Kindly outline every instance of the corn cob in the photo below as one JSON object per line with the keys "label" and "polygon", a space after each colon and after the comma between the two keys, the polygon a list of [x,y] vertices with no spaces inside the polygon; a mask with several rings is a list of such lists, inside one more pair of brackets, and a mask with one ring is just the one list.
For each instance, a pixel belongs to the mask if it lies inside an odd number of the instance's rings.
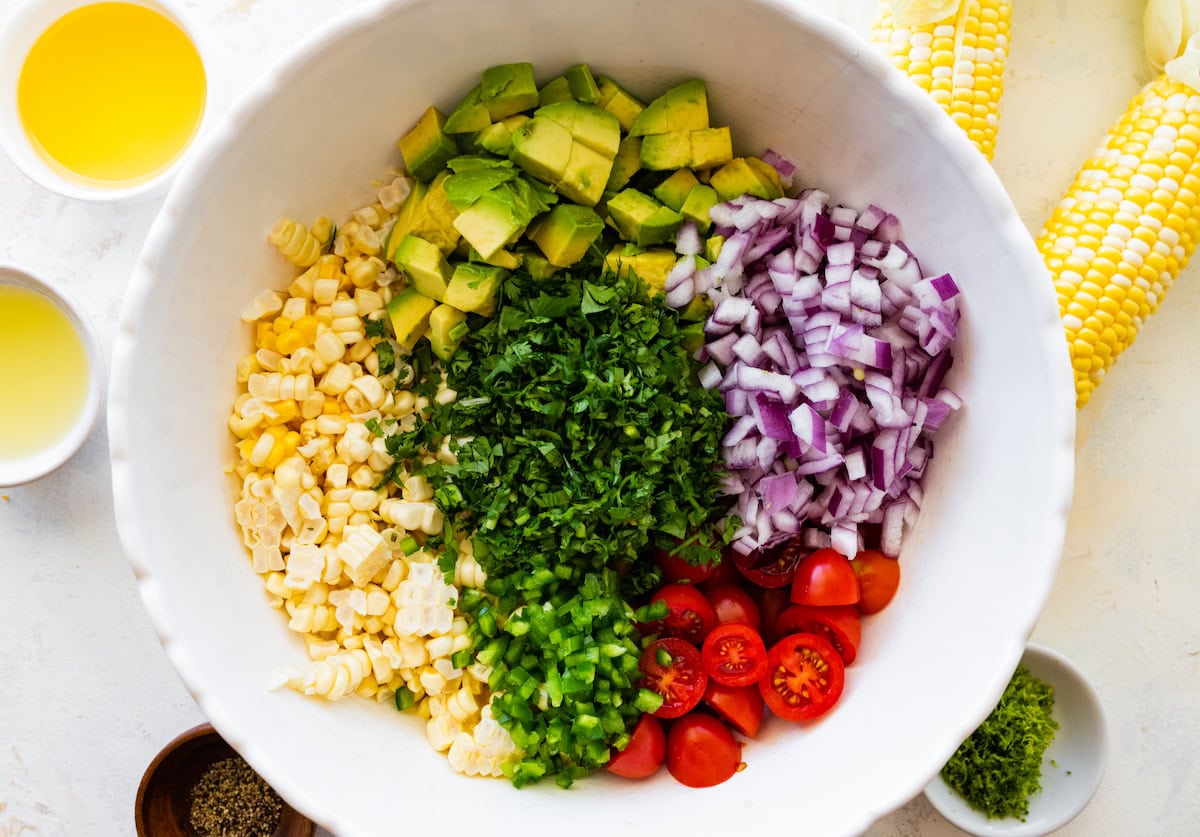
{"label": "corn cob", "polygon": [[1078,408],[1084,406],[1118,356],[1132,344],[1145,319],[1154,312],[1194,250],[1200,228],[1200,99],[1196,86],[1200,84],[1200,44],[1189,44],[1184,55],[1167,64],[1166,70],[1140,92],[1077,175],[1068,192],[1053,211],[1036,241],[1054,281],[1075,375]]}
{"label": "corn cob", "polygon": [[999,103],[1003,90],[1003,71],[1008,50],[1011,10],[1010,0],[881,0],[871,38],[895,66],[910,77],[944,109],[989,160],[993,156],[999,120]]}

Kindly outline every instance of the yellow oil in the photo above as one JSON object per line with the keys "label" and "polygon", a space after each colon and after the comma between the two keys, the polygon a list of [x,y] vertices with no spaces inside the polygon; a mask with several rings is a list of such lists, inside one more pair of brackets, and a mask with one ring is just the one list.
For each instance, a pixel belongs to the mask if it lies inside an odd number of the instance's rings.
{"label": "yellow oil", "polygon": [[76,8],[53,23],[34,44],[23,65],[18,82],[18,114],[34,146],[58,171],[106,185],[122,185],[146,179],[163,170],[180,155],[197,130],[206,100],[206,76],[198,51],[183,29],[161,13],[133,3],[103,2]]}
{"label": "yellow oil", "polygon": [[64,312],[51,300],[29,289],[0,284],[0,459],[16,459],[45,450],[67,434],[79,418],[88,397],[89,364],[82,338]]}

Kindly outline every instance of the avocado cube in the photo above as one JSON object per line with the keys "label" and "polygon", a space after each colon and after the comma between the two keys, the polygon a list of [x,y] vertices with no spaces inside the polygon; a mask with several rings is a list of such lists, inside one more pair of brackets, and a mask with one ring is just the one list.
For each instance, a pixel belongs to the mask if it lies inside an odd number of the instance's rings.
{"label": "avocado cube", "polygon": [[477,85],[464,98],[446,120],[443,130],[447,133],[457,134],[478,132],[488,127],[492,122],[487,106],[481,100],[481,86]]}
{"label": "avocado cube", "polygon": [[636,242],[639,246],[645,247],[656,244],[672,243],[678,229],[683,222],[683,216],[668,207],[662,206],[643,221],[638,230]]}
{"label": "avocado cube", "polygon": [[472,247],[468,257],[475,261],[481,261],[489,265],[499,267],[509,271],[514,270],[522,265],[524,258],[524,254],[520,253],[516,253],[506,250],[500,250],[493,254],[490,258],[485,259]]}
{"label": "avocado cube", "polygon": [[706,321],[713,309],[713,304],[710,298],[707,294],[702,294],[693,298],[691,302],[680,311],[680,320],[695,322],[698,321]]}
{"label": "avocado cube", "polygon": [[436,108],[431,106],[426,110],[413,129],[399,139],[398,143],[408,169],[418,180],[427,181],[433,178],[457,152],[457,147],[453,140],[444,133],[445,118]]}
{"label": "avocado cube", "polygon": [[449,360],[458,348],[468,331],[465,321],[466,313],[443,302],[434,308],[429,317],[429,338],[434,354],[443,360]]}
{"label": "avocado cube", "polygon": [[556,184],[560,193],[575,202],[587,206],[593,206],[601,199],[613,165],[613,158],[602,154],[579,142],[573,142],[568,166],[562,177]]}
{"label": "avocado cube", "polygon": [[783,186],[778,172],[775,168],[758,157],[749,156],[745,158],[748,165],[757,172],[762,180],[769,184],[769,190],[772,194],[771,200],[783,196]]}
{"label": "avocado cube", "polygon": [[459,212],[450,202],[444,185],[450,174],[449,170],[443,170],[430,184],[423,200],[415,211],[407,233],[424,239],[437,246],[442,253],[448,255],[455,249],[460,237],[453,223]]}
{"label": "avocado cube", "polygon": [[474,135],[474,144],[479,148],[502,157],[508,157],[512,144],[512,136],[516,129],[529,120],[529,117],[523,114],[518,114],[506,118],[495,123]]}
{"label": "avocado cube", "polygon": [[458,215],[453,225],[485,261],[522,233],[528,221],[520,216],[513,204],[503,194],[493,191],[484,194],[467,209]]}
{"label": "avocado cube", "polygon": [[734,200],[745,193],[769,200],[779,197],[781,193],[769,180],[748,162],[747,158],[738,157],[711,173],[710,183],[722,201]]}
{"label": "avocado cube", "polygon": [[715,263],[719,256],[723,244],[725,240],[723,236],[718,235],[714,235],[705,240],[705,258],[711,263]]}
{"label": "avocado cube", "polygon": [[534,107],[538,105],[538,91],[534,76],[532,64],[526,62],[493,66],[483,71],[481,82],[481,100],[486,106],[492,122]]}
{"label": "avocado cube", "polygon": [[709,128],[706,86],[702,80],[692,79],[670,88],[647,106],[628,129],[629,135],[638,136]]}
{"label": "avocado cube", "polygon": [[384,250],[387,260],[393,261],[396,249],[410,229],[414,217],[428,190],[428,185],[417,180],[413,185],[385,239]]}
{"label": "avocado cube", "polygon": [[538,106],[543,106],[573,99],[569,83],[565,76],[557,76],[539,90]]}
{"label": "avocado cube", "polygon": [[709,186],[699,184],[692,188],[680,209],[681,215],[695,222],[699,231],[703,233],[708,231],[711,226],[710,210],[719,202],[716,191]]}
{"label": "avocado cube", "polygon": [[540,108],[535,112],[534,116],[551,119],[569,130],[575,140],[610,158],[617,153],[620,142],[620,126],[615,117],[595,105],[585,104],[571,100],[556,103]]}
{"label": "avocado cube", "polygon": [[570,88],[571,97],[583,103],[594,103],[600,96],[598,86],[587,64],[578,64],[566,69],[565,76]]}
{"label": "avocado cube", "polygon": [[634,174],[641,168],[640,154],[642,141],[641,137],[625,137],[621,142],[614,160],[609,179],[605,187],[605,192],[615,192],[625,187]]}
{"label": "avocado cube", "polygon": [[395,258],[396,265],[407,275],[410,285],[422,294],[438,301],[442,301],[451,275],[451,269],[437,246],[410,233],[401,242],[396,251]]}
{"label": "avocado cube", "polygon": [[549,213],[538,220],[531,228],[528,237],[537,244],[550,264],[559,267],[567,267],[582,259],[591,245],[602,233],[604,225],[599,215],[590,207],[568,204],[558,204]]}
{"label": "avocado cube", "polygon": [[518,128],[512,135],[511,159],[527,173],[544,181],[553,183],[561,179],[568,165],[574,143],[571,132],[560,124],[550,119],[535,117]]}
{"label": "avocado cube", "polygon": [[595,103],[617,118],[622,129],[628,132],[645,107],[639,100],[611,79],[601,75],[598,80],[599,97]]}
{"label": "avocado cube", "polygon": [[685,202],[692,189],[700,183],[689,168],[680,168],[658,186],[654,191],[654,197],[665,205],[678,212]]}
{"label": "avocado cube", "polygon": [[617,245],[605,256],[605,271],[616,273],[622,279],[631,273],[641,279],[650,294],[661,293],[665,286],[667,276],[677,263],[678,257],[672,250],[661,248],[648,249],[636,254],[626,254],[623,246]]}
{"label": "avocado cube", "polygon": [[506,269],[486,264],[465,262],[456,265],[445,295],[445,303],[459,310],[489,316],[494,313],[500,288],[509,274]]}
{"label": "avocado cube", "polygon": [[560,268],[553,265],[540,253],[531,251],[523,254],[523,268],[534,280],[543,280],[551,278]]}
{"label": "avocado cube", "polygon": [[645,194],[635,189],[625,189],[608,200],[606,208],[610,219],[623,239],[632,242],[637,241],[641,225],[661,208],[660,204]]}
{"label": "avocado cube", "polygon": [[386,308],[396,341],[406,350],[411,352],[420,338],[428,327],[430,315],[438,303],[434,300],[422,294],[413,287],[408,287],[396,294],[389,302]]}
{"label": "avocado cube", "polygon": [[709,128],[691,131],[689,135],[691,144],[692,166],[699,168],[709,168],[723,165],[731,161],[733,157],[730,129],[726,127],[719,128]]}
{"label": "avocado cube", "polygon": [[672,170],[692,165],[692,152],[689,132],[678,131],[642,136],[641,159],[642,167],[649,170]]}

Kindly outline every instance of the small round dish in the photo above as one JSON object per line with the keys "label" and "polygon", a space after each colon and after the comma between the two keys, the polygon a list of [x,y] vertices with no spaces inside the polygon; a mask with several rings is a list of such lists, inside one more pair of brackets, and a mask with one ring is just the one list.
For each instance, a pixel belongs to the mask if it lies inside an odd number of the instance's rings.
{"label": "small round dish", "polygon": [[[139,785],[135,805],[135,825],[137,837],[190,837],[196,833],[189,823],[190,791],[209,767],[219,761],[240,756],[215,730],[211,724],[206,723],[185,732],[169,743],[150,763]],[[279,822],[271,837],[312,837],[316,825],[283,801]]]}
{"label": "small round dish", "polygon": [[100,413],[104,399],[105,381],[105,361],[99,339],[91,323],[78,304],[62,291],[43,280],[21,269],[0,264],[0,287],[8,286],[31,291],[46,298],[62,311],[82,342],[88,366],[87,391],[82,408],[71,427],[60,437],[47,447],[13,458],[0,456],[0,487],[11,487],[34,481],[56,470],[75,454],[90,434]]}
{"label": "small round dish", "polygon": [[1100,698],[1093,686],[1069,660],[1051,649],[1031,644],[1026,647],[1021,662],[1033,675],[1052,686],[1055,698],[1053,716],[1060,726],[1043,758],[1041,779],[1042,791],[1029,799],[1029,813],[1024,821],[1015,818],[991,819],[969,805],[937,775],[925,789],[925,796],[939,813],[960,829],[978,837],[1042,837],[1064,826],[1086,807],[1100,784],[1106,762],[1107,730]]}

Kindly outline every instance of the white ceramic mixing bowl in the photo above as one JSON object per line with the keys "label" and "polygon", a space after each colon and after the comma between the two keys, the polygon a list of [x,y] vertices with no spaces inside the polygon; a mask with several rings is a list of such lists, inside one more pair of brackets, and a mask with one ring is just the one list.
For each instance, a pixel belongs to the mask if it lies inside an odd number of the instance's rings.
{"label": "white ceramic mixing bowl", "polygon": [[[121,537],[139,578],[143,598],[171,659],[216,727],[290,803],[342,836],[396,834],[420,821],[470,823],[480,834],[697,834],[778,832],[829,835],[855,833],[917,794],[996,702],[1040,613],[1059,563],[1073,474],[1074,394],[1052,287],[1036,251],[994,172],[942,112],[846,29],[781,0],[609,0],[603,3],[530,0],[416,0],[371,4],[311,39],[255,86],[192,155],[149,236],[129,293],[115,351],[109,418],[116,506]],[[326,702],[268,688],[272,671],[306,660],[302,642],[266,604],[232,521],[232,488],[223,470],[234,455],[225,421],[236,392],[235,363],[252,342],[238,312],[263,287],[284,288],[290,272],[264,240],[277,218],[345,214],[369,198],[371,180],[400,161],[394,144],[431,102],[449,111],[487,65],[532,60],[541,81],[582,60],[646,97],[687,76],[707,79],[715,124],[729,124],[746,154],[773,147],[797,163],[799,183],[822,187],[846,204],[877,203],[899,214],[908,241],[928,270],[952,272],[966,296],[951,385],[967,403],[939,437],[922,516],[903,546],[904,581],[893,604],[864,626],[864,644],[836,711],[803,729],[775,723],[744,751],[749,768],[715,789],[689,791],[665,775],[637,784],[599,775],[565,792],[550,783],[516,792],[507,782],[459,778],[427,744],[419,722],[371,701]]]}

